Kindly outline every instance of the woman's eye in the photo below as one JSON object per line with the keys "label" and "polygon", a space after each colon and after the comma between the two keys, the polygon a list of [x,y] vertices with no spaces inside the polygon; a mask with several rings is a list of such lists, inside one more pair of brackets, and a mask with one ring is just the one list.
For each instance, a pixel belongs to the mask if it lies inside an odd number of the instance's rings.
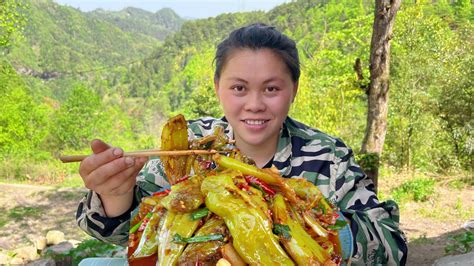
{"label": "woman's eye", "polygon": [[265,90],[266,92],[273,93],[279,90],[278,89],[278,88],[274,86],[269,86],[271,87],[267,87]]}
{"label": "woman's eye", "polygon": [[236,92],[242,92],[246,89],[242,86],[239,85],[237,86],[232,87],[232,89]]}

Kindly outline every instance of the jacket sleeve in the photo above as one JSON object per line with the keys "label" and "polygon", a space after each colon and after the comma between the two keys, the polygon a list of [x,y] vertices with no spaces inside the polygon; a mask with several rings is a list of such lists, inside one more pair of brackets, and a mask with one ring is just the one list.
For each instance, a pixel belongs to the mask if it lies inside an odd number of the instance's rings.
{"label": "jacket sleeve", "polygon": [[353,254],[351,259],[352,265],[405,265],[407,257],[407,245],[405,236],[399,227],[399,212],[398,205],[393,201],[379,202],[374,190],[373,182],[367,177],[356,163],[351,149],[347,148],[341,141],[336,142],[336,198],[337,204],[343,214],[350,222],[350,226],[353,237]]}
{"label": "jacket sleeve", "polygon": [[161,161],[155,159],[149,161],[137,176],[137,184],[134,189],[135,193],[132,205],[125,213],[117,217],[111,218],[106,216],[99,194],[90,190],[80,202],[76,214],[76,220],[80,228],[90,235],[102,241],[113,244],[126,246],[128,240],[131,212],[139,205],[141,198],[159,190],[163,187],[167,186],[167,181],[164,177]]}

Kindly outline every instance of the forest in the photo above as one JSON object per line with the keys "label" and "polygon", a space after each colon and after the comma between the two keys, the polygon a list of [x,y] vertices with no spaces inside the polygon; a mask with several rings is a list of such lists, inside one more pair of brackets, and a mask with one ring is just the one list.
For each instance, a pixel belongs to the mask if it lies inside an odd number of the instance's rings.
{"label": "forest", "polygon": [[[172,114],[182,113],[189,119],[201,116],[222,116],[214,95],[212,79],[215,46],[231,29],[257,21],[274,25],[297,41],[302,62],[302,75],[298,96],[289,116],[342,139],[357,152],[360,148],[366,124],[367,100],[363,88],[368,83],[369,49],[373,19],[373,1],[314,1],[300,0],[280,5],[268,12],[253,12],[226,14],[211,18],[185,21],[170,10],[145,15],[133,9],[121,11],[131,15],[102,11],[84,12],[46,0],[35,0],[15,7],[19,21],[14,25],[20,29],[11,34],[7,43],[1,47],[0,95],[0,173],[3,178],[23,179],[44,175],[67,175],[71,170],[57,163],[55,157],[61,153],[87,152],[90,139],[101,138],[126,150],[158,147],[161,124]],[[468,1],[404,1],[397,16],[392,40],[388,128],[381,163],[398,171],[422,171],[440,173],[472,171],[473,161],[473,46],[472,4]],[[362,61],[363,79],[358,79],[353,67],[357,57]]]}
{"label": "forest", "polygon": [[[85,242],[79,248],[99,247],[105,252],[96,255],[106,256],[117,249],[89,239],[75,226],[74,213],[78,200],[83,196],[83,184],[78,174],[78,164],[62,164],[57,157],[66,154],[90,154],[90,141],[99,138],[126,151],[159,148],[161,130],[168,117],[183,113],[188,120],[203,116],[221,117],[222,113],[213,88],[215,46],[233,29],[256,22],[273,25],[297,42],[302,72],[297,96],[290,112],[291,117],[341,139],[353,149],[357,160],[362,161],[361,149],[367,125],[370,45],[373,29],[375,0],[293,0],[267,11],[228,13],[203,19],[183,19],[167,7],[155,13],[132,7],[118,11],[96,10],[87,12],[49,0],[2,0],[0,4],[0,186],[4,194],[0,199],[0,265],[3,252],[14,259],[9,248],[33,241],[26,236],[45,233],[47,228],[60,229]],[[473,218],[474,110],[474,6],[470,0],[405,0],[397,13],[391,38],[387,131],[381,156],[378,197],[382,200],[393,199],[400,205],[400,226],[406,233],[409,243],[408,265],[430,265],[437,259],[447,254],[467,253],[474,248],[474,233],[460,227]],[[19,188],[36,202],[26,205],[15,199],[18,183],[42,192],[27,193],[26,187]],[[70,252],[75,261],[91,255],[77,249]],[[58,210],[58,201],[72,207]],[[40,217],[41,226],[32,224]],[[10,234],[19,228],[22,234]],[[51,206],[37,204],[52,202]],[[73,192],[61,189],[75,188]],[[361,67],[356,71],[356,61]]]}

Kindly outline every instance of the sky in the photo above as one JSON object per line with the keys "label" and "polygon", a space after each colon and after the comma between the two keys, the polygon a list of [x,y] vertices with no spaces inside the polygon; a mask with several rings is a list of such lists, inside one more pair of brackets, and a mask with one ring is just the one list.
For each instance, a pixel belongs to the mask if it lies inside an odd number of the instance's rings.
{"label": "sky", "polygon": [[215,16],[223,13],[259,10],[267,11],[280,4],[287,2],[291,2],[291,0],[140,0],[136,1],[128,0],[102,0],[98,1],[84,0],[55,0],[57,3],[73,7],[78,8],[82,11],[90,11],[99,8],[107,10],[117,11],[127,7],[135,7],[155,12],[162,8],[167,7],[171,8],[180,16],[184,18],[202,18]]}

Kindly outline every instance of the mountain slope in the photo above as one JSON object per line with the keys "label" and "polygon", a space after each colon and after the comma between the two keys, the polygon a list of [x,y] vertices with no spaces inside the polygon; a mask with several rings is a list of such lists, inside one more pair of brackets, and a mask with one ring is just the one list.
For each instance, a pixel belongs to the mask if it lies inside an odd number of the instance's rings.
{"label": "mountain slope", "polygon": [[88,70],[92,68],[111,66],[133,60],[138,60],[151,52],[159,44],[157,40],[143,34],[126,32],[114,25],[104,20],[89,17],[79,10],[69,7],[59,5],[49,0],[35,0],[30,2],[26,11],[28,20],[24,34],[26,38],[9,50],[8,59],[16,68],[23,67],[41,72],[46,71],[68,72]]}
{"label": "mountain slope", "polygon": [[179,30],[184,22],[184,19],[180,18],[171,8],[164,8],[154,13],[137,8],[132,7],[128,7],[120,11],[106,11],[102,9],[99,9],[86,13],[90,17],[105,20],[117,26],[125,32],[138,33],[150,36],[159,40],[162,41],[169,35]]}

